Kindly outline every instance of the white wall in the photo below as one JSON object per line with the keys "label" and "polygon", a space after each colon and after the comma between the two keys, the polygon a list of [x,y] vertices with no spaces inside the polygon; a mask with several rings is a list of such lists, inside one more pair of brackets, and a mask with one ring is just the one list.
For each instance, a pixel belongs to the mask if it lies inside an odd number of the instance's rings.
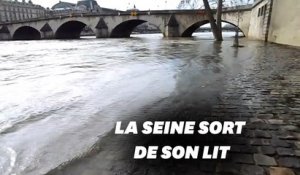
{"label": "white wall", "polygon": [[296,46],[300,46],[300,20],[299,16],[300,10],[300,1],[298,0],[274,0],[273,9],[273,15],[272,15],[270,28],[269,35],[269,41],[272,42],[283,44]]}

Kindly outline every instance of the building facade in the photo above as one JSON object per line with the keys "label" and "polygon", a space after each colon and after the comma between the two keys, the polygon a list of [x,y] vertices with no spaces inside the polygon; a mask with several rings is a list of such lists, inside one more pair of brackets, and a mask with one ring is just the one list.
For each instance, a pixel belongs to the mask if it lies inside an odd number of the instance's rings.
{"label": "building facade", "polygon": [[68,2],[59,1],[59,2],[54,5],[53,5],[51,9],[54,10],[58,10],[56,11],[63,10],[70,10],[75,9],[76,5],[76,4]]}
{"label": "building facade", "polygon": [[299,0],[256,0],[252,10],[249,33],[250,38],[263,40],[276,43],[296,46],[300,46],[300,21],[298,15],[300,9],[300,5]]}
{"label": "building facade", "polygon": [[81,0],[76,3],[72,3],[61,1],[52,6],[51,10],[47,11],[47,14],[50,16],[63,16],[75,14],[94,13],[102,14],[106,14],[117,13],[121,11],[107,8],[100,7],[100,5],[98,5],[97,1],[93,0]]}
{"label": "building facade", "polygon": [[300,22],[299,18],[300,6],[299,0],[273,0],[272,5],[272,17],[270,18],[270,22],[268,34],[268,41],[283,44],[298,46],[300,46]]}
{"label": "building facade", "polygon": [[28,19],[43,17],[45,16],[46,11],[42,6],[33,4],[31,0],[30,0],[27,2],[24,0],[21,1],[21,2],[17,0],[9,0],[11,1],[5,0],[0,0],[0,23],[16,21],[20,21]]}
{"label": "building facade", "polygon": [[77,4],[73,3],[66,2],[60,1],[51,8],[52,12],[54,12],[54,14],[59,14],[74,13],[78,13],[95,12],[100,12],[101,9],[97,2],[98,1],[92,0],[80,0],[82,1],[78,1]]}
{"label": "building facade", "polygon": [[98,5],[97,1],[93,0],[82,0],[77,2],[77,7],[83,9],[90,11],[98,11],[100,10],[100,6]]}

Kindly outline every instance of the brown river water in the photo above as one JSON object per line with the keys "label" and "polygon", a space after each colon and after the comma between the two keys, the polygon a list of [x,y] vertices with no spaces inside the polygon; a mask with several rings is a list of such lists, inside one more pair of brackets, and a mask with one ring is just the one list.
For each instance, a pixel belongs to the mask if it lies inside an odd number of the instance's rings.
{"label": "brown river water", "polygon": [[[143,117],[140,112],[145,113],[157,103],[175,96],[180,97],[182,104],[178,101],[168,103],[169,106],[197,105],[199,101],[207,99],[211,101],[218,100],[217,95],[222,89],[227,77],[236,75],[244,70],[259,55],[263,48],[270,47],[262,42],[241,39],[241,43],[246,46],[238,50],[231,47],[233,40],[233,33],[226,33],[225,41],[221,43],[216,43],[210,34],[196,34],[193,38],[171,39],[165,39],[160,35],[156,34],[146,35],[136,35],[128,39],[103,39],[85,38],[78,40],[20,41],[0,42],[0,175],[14,174],[19,175],[35,175],[51,173],[55,174],[58,167],[65,165],[72,164],[72,160],[84,158],[86,153],[89,153],[94,145],[109,135],[114,127],[116,121]],[[283,46],[273,45],[273,49],[279,49],[286,50]],[[290,52],[282,52],[283,56]],[[98,165],[92,164],[84,168]]]}

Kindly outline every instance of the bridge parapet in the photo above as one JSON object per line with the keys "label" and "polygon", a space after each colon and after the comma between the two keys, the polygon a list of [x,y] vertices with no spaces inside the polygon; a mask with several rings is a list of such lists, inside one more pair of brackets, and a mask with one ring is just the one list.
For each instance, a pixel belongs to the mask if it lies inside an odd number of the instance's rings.
{"label": "bridge parapet", "polygon": [[[190,37],[194,31],[202,25],[208,23],[208,18],[204,10],[158,10],[156,11],[137,11],[133,16],[132,11],[125,11],[113,13],[101,14],[94,13],[76,14],[71,14],[67,16],[54,16],[42,18],[32,19],[20,22],[13,22],[2,24],[0,24],[0,39],[22,39],[22,35],[27,36],[32,35],[35,36],[31,39],[72,38],[76,38],[80,37],[80,33],[86,25],[87,26],[92,29],[98,38],[115,37],[129,37],[131,33],[137,25],[147,22],[151,23],[158,27],[165,37]],[[247,36],[249,25],[247,14],[250,18],[251,13],[248,7],[247,8],[237,9],[224,9],[223,19],[230,24],[237,25],[237,15],[242,13],[244,20],[241,20],[241,29]],[[27,37],[23,39],[28,39]]]}

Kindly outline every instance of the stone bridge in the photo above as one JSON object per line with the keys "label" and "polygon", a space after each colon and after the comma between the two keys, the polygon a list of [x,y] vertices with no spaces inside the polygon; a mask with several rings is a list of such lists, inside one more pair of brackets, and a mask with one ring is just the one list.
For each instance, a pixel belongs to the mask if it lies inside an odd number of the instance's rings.
{"label": "stone bridge", "polygon": [[[0,40],[45,39],[75,39],[80,37],[80,33],[84,28],[86,26],[90,27],[95,33],[97,38],[110,38],[108,37],[116,38],[129,37],[135,27],[143,23],[148,22],[158,27],[164,36],[165,37],[191,37],[194,31],[200,27],[200,26],[209,23],[208,18],[204,10],[166,10],[164,11],[137,11],[117,12],[113,14],[75,14],[67,16],[61,16],[38,19],[34,19],[26,21],[11,23],[0,24]],[[237,27],[238,15],[240,15],[240,20],[239,27],[246,37],[249,30],[251,14],[251,8],[245,8],[241,10],[229,9],[225,9],[222,17],[223,21],[231,24]]]}

